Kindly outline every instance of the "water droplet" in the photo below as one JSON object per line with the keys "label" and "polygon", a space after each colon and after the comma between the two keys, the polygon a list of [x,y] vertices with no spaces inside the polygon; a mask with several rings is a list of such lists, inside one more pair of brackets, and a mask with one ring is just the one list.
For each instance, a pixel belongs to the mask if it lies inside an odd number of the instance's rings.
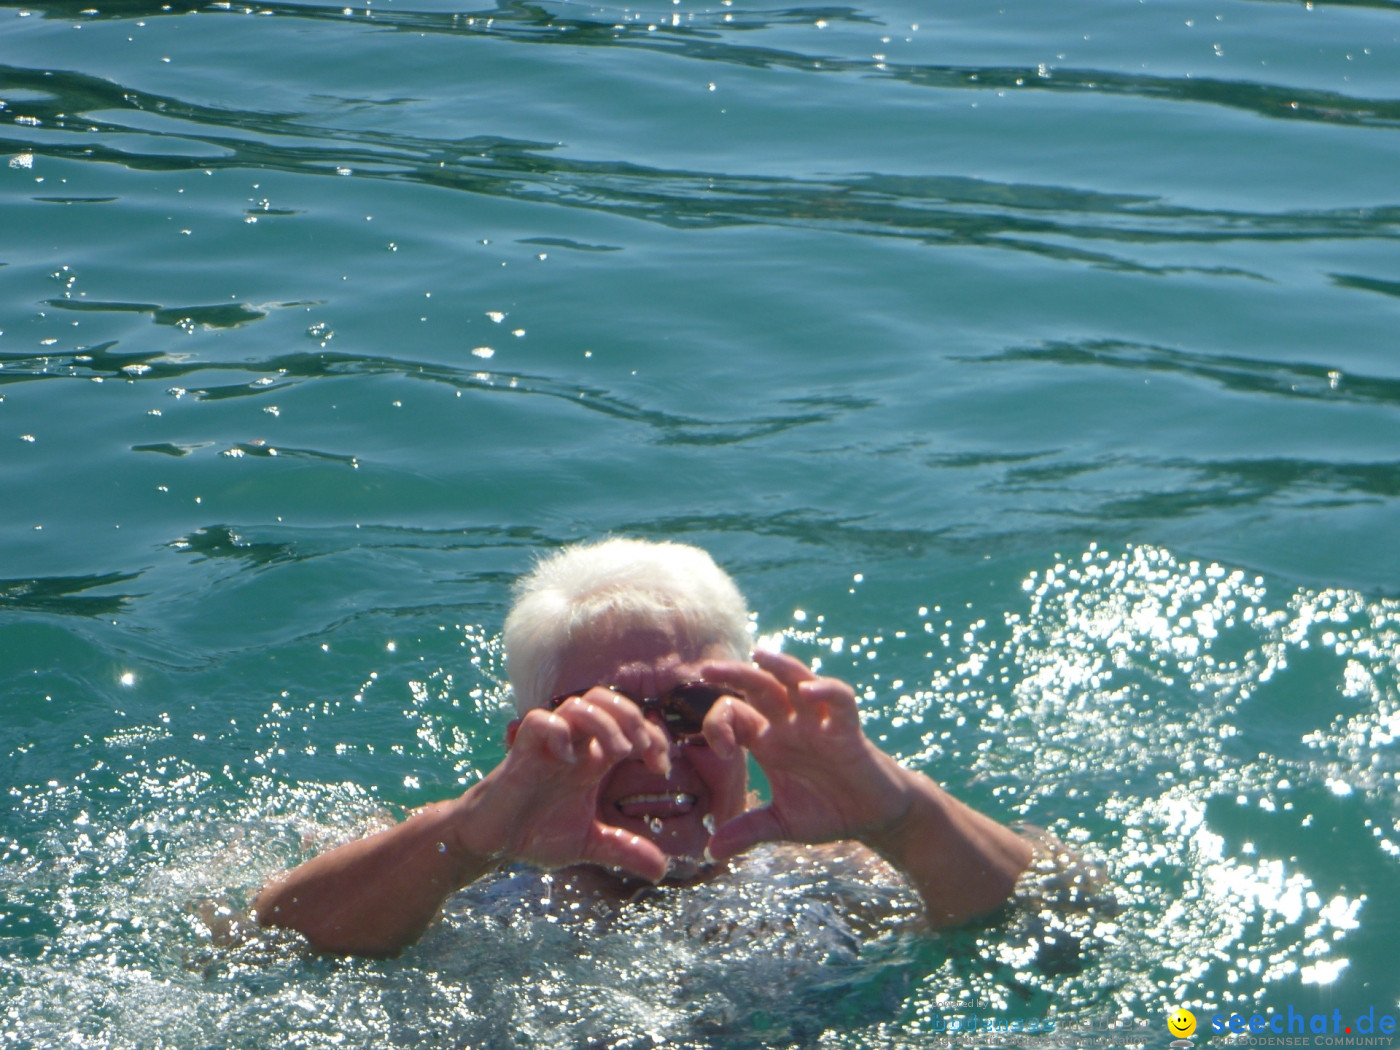
{"label": "water droplet", "polygon": [[[702,823],[705,829],[709,834],[714,835],[716,828],[716,824],[715,819],[712,813],[706,813],[702,819]],[[708,847],[707,849],[707,860],[708,858]]]}
{"label": "water droplet", "polygon": [[439,853],[443,853],[447,852],[447,848],[444,842],[438,842],[436,845],[437,850]]}
{"label": "water droplet", "polygon": [[660,834],[663,828],[663,823],[661,819],[657,817],[650,817],[647,822],[649,827],[653,834]]}

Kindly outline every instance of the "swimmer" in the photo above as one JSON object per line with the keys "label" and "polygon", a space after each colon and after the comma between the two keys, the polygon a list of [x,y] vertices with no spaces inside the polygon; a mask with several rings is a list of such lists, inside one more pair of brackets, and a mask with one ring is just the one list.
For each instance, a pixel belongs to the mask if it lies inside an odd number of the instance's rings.
{"label": "swimmer", "polygon": [[[736,856],[764,842],[837,843],[891,865],[919,892],[930,926],[953,926],[997,910],[1008,898],[1036,852],[1028,839],[955,799],[926,775],[903,767],[864,735],[851,685],[816,673],[791,655],[750,650],[747,607],[734,582],[704,551],[682,544],[613,539],[568,547],[546,558],[521,580],[504,630],[507,665],[519,714],[507,727],[507,757],[461,796],[427,806],[393,827],[331,850],[266,883],[252,906],[258,923],[297,930],[319,951],[360,955],[391,955],[418,939],[452,893],[505,865],[522,863],[567,872],[620,902],[636,894],[637,880],[691,882],[711,878]],[[748,792],[746,755],[751,755],[769,778],[771,801],[757,806]]]}

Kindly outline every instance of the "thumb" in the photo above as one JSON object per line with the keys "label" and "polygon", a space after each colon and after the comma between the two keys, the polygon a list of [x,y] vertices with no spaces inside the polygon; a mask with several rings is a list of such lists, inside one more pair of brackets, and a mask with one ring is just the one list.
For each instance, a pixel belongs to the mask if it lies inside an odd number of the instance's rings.
{"label": "thumb", "polygon": [[710,840],[709,849],[715,860],[721,862],[729,859],[761,843],[788,839],[786,828],[770,804],[762,807],[750,810],[727,822],[717,830]]}
{"label": "thumb", "polygon": [[669,862],[665,854],[652,842],[626,830],[596,822],[585,846],[581,860],[610,867],[620,867],[654,883],[662,881],[669,869]]}

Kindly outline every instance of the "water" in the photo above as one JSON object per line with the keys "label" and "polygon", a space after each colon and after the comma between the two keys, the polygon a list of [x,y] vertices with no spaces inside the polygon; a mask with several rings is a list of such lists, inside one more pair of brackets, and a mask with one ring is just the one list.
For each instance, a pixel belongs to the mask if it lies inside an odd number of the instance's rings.
{"label": "water", "polygon": [[[0,6],[0,711],[7,808],[0,829],[0,1045],[927,1046],[971,998],[992,1018],[1151,1025],[1148,1045],[1165,1046],[1167,1012],[1286,1011],[1400,1014],[1393,948],[1400,835],[1397,373],[1400,8],[1392,2],[899,3],[797,8],[749,2],[612,7],[575,3],[171,4],[83,2]],[[936,938],[897,923],[851,931],[829,885],[801,871],[653,902],[591,934],[550,919],[540,884],[492,910],[460,907],[399,960],[314,960],[283,940],[221,948],[200,902],[239,908],[269,873],[416,805],[459,791],[499,760],[508,711],[497,640],[511,581],[541,549],[610,532],[698,542],[737,576],[764,632],[858,684],[872,737],[990,813],[1051,828],[1108,864],[1121,910],[1040,929],[1031,914]]]}

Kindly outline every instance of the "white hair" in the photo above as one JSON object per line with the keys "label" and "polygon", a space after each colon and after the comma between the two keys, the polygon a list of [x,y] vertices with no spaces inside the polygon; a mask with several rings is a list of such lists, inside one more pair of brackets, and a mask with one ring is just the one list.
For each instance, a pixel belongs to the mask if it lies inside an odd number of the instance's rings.
{"label": "white hair", "polygon": [[731,658],[744,658],[751,647],[746,602],[732,579],[702,549],[684,544],[616,538],[569,546],[542,558],[515,586],[515,598],[504,629],[507,669],[520,713],[547,703],[562,660],[575,638],[639,628],[659,629],[671,633],[685,651],[697,654],[721,646]]}

